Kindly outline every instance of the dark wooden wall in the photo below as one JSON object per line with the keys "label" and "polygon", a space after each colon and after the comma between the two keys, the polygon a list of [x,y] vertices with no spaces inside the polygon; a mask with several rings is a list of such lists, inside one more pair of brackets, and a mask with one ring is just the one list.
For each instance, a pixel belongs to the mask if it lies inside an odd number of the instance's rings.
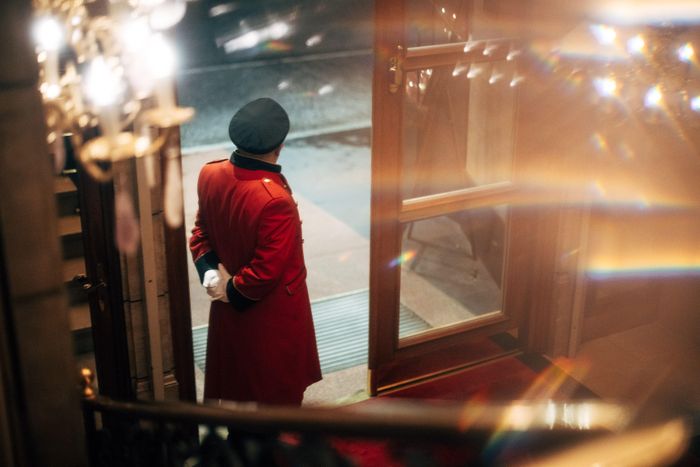
{"label": "dark wooden wall", "polygon": [[0,3],[0,41],[3,45],[0,69],[0,281],[0,368],[2,415],[7,416],[5,426],[10,432],[1,434],[0,448],[10,442],[13,449],[11,453],[0,452],[0,459],[5,460],[11,455],[16,466],[76,466],[85,464],[83,433],[79,406],[78,375],[73,356],[66,303],[60,269],[60,256],[51,160],[48,156],[40,96],[37,89],[37,73],[36,58],[30,42],[31,1],[27,0],[7,0]]}

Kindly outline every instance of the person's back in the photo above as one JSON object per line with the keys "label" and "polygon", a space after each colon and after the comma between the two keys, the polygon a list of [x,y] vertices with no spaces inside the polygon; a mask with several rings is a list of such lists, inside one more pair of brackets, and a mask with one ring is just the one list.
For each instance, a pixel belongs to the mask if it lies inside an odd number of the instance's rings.
{"label": "person's back", "polygon": [[202,277],[218,268],[224,272],[220,278],[226,283],[211,288],[214,299],[211,307],[205,379],[205,398],[257,402],[269,404],[300,404],[305,387],[320,379],[320,370],[307,288],[300,222],[296,205],[279,166],[250,154],[244,155],[237,150],[230,159],[207,164],[201,171],[198,184],[199,210],[190,244],[194,260]]}

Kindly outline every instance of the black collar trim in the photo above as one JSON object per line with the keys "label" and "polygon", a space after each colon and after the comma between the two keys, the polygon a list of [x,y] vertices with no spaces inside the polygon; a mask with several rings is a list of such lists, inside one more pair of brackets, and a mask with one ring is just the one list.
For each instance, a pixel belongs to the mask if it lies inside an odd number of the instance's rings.
{"label": "black collar trim", "polygon": [[234,151],[230,159],[231,163],[239,167],[250,170],[262,170],[277,173],[281,173],[282,166],[274,164],[250,157],[244,156],[236,151]]}

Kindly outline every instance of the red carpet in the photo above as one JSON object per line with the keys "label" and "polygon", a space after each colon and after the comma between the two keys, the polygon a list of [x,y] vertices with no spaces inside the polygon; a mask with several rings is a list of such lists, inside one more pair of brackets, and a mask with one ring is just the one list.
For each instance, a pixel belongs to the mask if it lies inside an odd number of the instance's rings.
{"label": "red carpet", "polygon": [[[532,356],[527,357],[519,356],[506,358],[383,394],[359,404],[381,404],[384,398],[401,398],[423,400],[427,403],[439,403],[439,401],[467,401],[489,403],[514,400],[557,400],[562,401],[596,396],[571,378],[562,370],[561,366],[566,366],[566,360],[554,365],[540,357]],[[407,444],[399,442],[365,441],[346,439],[333,440],[333,446],[340,453],[352,459],[357,467],[372,467],[379,466],[396,467],[410,465],[405,459],[397,458],[394,453],[406,451]],[[446,467],[478,464],[482,463],[481,452],[469,447],[441,446],[424,446],[423,453],[429,453],[432,465]]]}

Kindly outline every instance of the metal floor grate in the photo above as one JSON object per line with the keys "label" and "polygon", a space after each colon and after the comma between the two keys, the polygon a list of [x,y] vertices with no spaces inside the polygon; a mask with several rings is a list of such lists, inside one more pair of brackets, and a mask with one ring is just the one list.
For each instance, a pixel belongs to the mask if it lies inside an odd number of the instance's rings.
{"label": "metal floor grate", "polygon": [[[313,314],[322,373],[326,374],[367,363],[369,316],[369,299],[368,288],[344,294],[314,301],[311,305]],[[428,324],[402,304],[400,314],[400,336],[428,329]],[[208,325],[193,328],[193,336],[195,364],[205,372],[206,343]]]}

